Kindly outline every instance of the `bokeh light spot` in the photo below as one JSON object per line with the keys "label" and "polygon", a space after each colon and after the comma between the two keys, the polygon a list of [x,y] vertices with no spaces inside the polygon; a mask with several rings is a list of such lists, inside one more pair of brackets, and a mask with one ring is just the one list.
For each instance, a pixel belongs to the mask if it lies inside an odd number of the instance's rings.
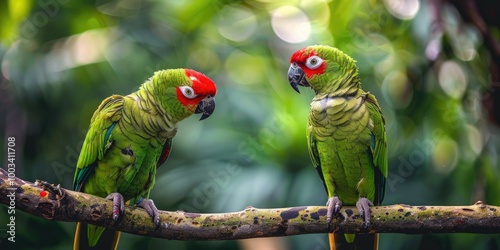
{"label": "bokeh light spot", "polygon": [[215,70],[219,68],[221,63],[220,59],[216,53],[206,47],[202,46],[195,46],[189,51],[191,51],[189,55],[189,62],[195,67],[193,68],[198,68],[204,70]]}
{"label": "bokeh light spot", "polygon": [[457,163],[458,159],[458,147],[457,143],[453,140],[446,137],[444,137],[435,144],[434,150],[432,159],[433,165],[436,171],[442,173],[448,173],[452,171],[455,167]]}
{"label": "bokeh light spot", "polygon": [[246,40],[254,34],[257,28],[257,19],[251,10],[241,6],[227,6],[222,9],[220,14],[218,18],[218,29],[220,34],[226,38],[233,41],[240,42]]}
{"label": "bokeh light spot", "polygon": [[469,145],[472,150],[476,155],[479,155],[483,148],[484,142],[483,136],[481,133],[475,126],[471,125],[467,125],[466,128],[468,137]]}
{"label": "bokeh light spot", "polygon": [[439,70],[438,76],[438,80],[441,87],[445,93],[449,96],[453,98],[458,99],[462,97],[467,87],[467,78],[465,73],[461,66],[457,63],[453,61],[445,61],[441,66]]}
{"label": "bokeh light spot", "polygon": [[105,60],[104,56],[107,48],[109,44],[109,29],[94,29],[82,33],[68,38],[64,46],[72,52],[72,60],[70,59],[65,62],[67,64],[62,67],[67,68],[94,63]]}
{"label": "bokeh light spot", "polygon": [[266,64],[264,59],[258,56],[253,55],[237,50],[235,50],[228,56],[225,63],[225,67],[226,71],[230,77],[235,83],[242,84],[261,84],[267,81],[264,79],[266,68]]}
{"label": "bokeh light spot", "polygon": [[384,78],[382,85],[383,95],[387,102],[391,104],[394,108],[403,109],[409,105],[413,98],[413,88],[410,81],[404,73],[400,71],[393,71]]}
{"label": "bokeh light spot", "polygon": [[284,41],[290,43],[299,43],[304,41],[308,39],[311,33],[311,24],[309,19],[305,13],[297,7],[291,6],[282,6],[273,11],[272,14],[271,23],[273,30],[278,37]]}
{"label": "bokeh light spot", "polygon": [[418,0],[384,0],[384,4],[389,12],[394,16],[400,19],[404,19],[405,20],[414,18],[418,11],[420,7],[420,4]]}

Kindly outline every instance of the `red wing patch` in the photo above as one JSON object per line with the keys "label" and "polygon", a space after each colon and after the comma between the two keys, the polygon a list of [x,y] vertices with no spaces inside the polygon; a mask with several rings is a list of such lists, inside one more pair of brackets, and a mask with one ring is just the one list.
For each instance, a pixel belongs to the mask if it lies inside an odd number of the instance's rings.
{"label": "red wing patch", "polygon": [[159,158],[157,163],[157,167],[161,166],[168,158],[171,150],[172,142],[172,138],[167,138],[163,147],[162,153],[161,154]]}

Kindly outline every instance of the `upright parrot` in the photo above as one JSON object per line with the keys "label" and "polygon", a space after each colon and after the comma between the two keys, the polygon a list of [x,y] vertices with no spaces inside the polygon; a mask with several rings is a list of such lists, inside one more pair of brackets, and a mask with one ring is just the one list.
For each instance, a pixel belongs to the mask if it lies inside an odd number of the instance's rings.
{"label": "upright parrot", "polygon": [[[312,88],[316,94],[311,103],[307,131],[308,150],[313,163],[324,185],[328,195],[327,208],[327,221],[329,226],[333,215],[338,214],[343,205],[356,205],[358,212],[364,220],[364,226],[368,227],[370,223],[370,206],[380,205],[384,197],[385,183],[388,171],[385,124],[381,109],[374,95],[362,90],[358,69],[353,59],[346,54],[336,48],[322,45],[316,45],[303,48],[293,54],[290,60],[291,64],[288,71],[288,80],[295,91],[299,92],[298,85]],[[336,233],[329,235],[331,249],[378,249],[378,235],[372,234],[344,234]]]}
{"label": "upright parrot", "polygon": [[[74,190],[106,198],[113,201],[113,219],[117,220],[123,215],[125,202],[144,208],[152,218],[153,222],[158,226],[160,222],[158,210],[149,196],[155,181],[156,169],[165,162],[171,150],[172,140],[177,130],[177,123],[195,113],[202,113],[200,121],[210,116],[215,108],[216,85],[205,75],[191,69],[170,69],[155,72],[153,76],[145,81],[137,91],[126,96],[113,95],[105,99],[94,113],[78,159],[74,180]],[[97,226],[78,223],[75,234],[74,249],[116,249],[120,233]]]}

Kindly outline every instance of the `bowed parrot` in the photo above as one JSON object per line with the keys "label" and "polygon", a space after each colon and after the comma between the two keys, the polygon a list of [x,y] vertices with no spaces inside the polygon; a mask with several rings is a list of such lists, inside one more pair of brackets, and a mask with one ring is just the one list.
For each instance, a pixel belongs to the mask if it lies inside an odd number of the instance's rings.
{"label": "bowed parrot", "polygon": [[[215,108],[216,85],[206,75],[190,69],[170,69],[155,72],[153,76],[145,81],[137,92],[125,96],[113,95],[105,99],[94,113],[77,162],[77,166],[74,178],[74,190],[106,198],[113,201],[113,220],[117,220],[123,215],[125,203],[144,208],[157,226],[160,224],[159,211],[149,197],[150,192],[155,182],[156,169],[165,162],[169,155],[172,144],[172,139],[176,133],[178,123],[194,113],[202,113],[200,121],[210,116]],[[77,223],[74,244],[74,249],[116,249],[118,243],[120,232],[82,223]]]}
{"label": "bowed parrot", "polygon": [[[327,222],[329,226],[333,215],[338,214],[343,205],[355,205],[364,222],[364,226],[368,227],[370,223],[370,206],[380,205],[384,197],[385,183],[388,172],[386,134],[384,126],[385,122],[379,105],[374,95],[363,91],[357,66],[352,58],[336,48],[322,45],[304,47],[291,56],[288,78],[292,88],[299,93],[298,85],[314,89],[315,95],[310,106],[310,112],[308,120],[307,135],[308,149],[313,163],[324,185],[328,196],[327,207]],[[378,234],[345,234],[335,233],[329,235],[330,249],[378,249]]]}

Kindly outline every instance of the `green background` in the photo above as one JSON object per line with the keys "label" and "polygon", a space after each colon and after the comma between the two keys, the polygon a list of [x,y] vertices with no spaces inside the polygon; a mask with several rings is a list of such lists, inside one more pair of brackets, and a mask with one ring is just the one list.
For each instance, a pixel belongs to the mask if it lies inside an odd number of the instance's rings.
{"label": "green background", "polygon": [[[489,123],[484,114],[482,100],[489,90],[488,56],[478,31],[471,25],[463,25],[455,9],[447,4],[442,8],[443,32],[435,31],[427,1],[360,1],[275,1],[271,0],[249,1],[151,1],[4,0],[0,2],[0,58],[1,62],[0,109],[1,150],[6,153],[7,137],[16,137],[16,176],[29,181],[40,179],[71,189],[75,164],[92,114],[102,99],[112,94],[130,94],[156,70],[168,68],[191,68],[203,72],[214,80],[218,87],[216,111],[209,119],[198,122],[199,116],[194,116],[180,123],[170,158],[158,171],[151,197],[160,210],[199,212],[228,212],[241,210],[248,206],[267,208],[325,204],[327,197],[310,161],[306,145],[305,128],[313,92],[302,87],[302,95],[295,93],[287,81],[288,60],[294,51],[311,44],[328,44],[339,48],[357,60],[364,89],[376,95],[385,115],[389,157],[389,175],[384,204],[437,205],[469,205],[478,200],[500,206],[500,184],[498,128]],[[173,241],[122,234],[119,249],[327,249],[327,236],[322,234],[244,241]],[[69,249],[72,243],[75,223],[51,222],[16,211],[16,244],[8,244],[6,237],[7,208],[0,205],[0,249]],[[494,249],[500,247],[500,237],[496,235],[456,234],[424,235],[381,234],[380,249]],[[2,152],[2,164],[7,162]]]}

